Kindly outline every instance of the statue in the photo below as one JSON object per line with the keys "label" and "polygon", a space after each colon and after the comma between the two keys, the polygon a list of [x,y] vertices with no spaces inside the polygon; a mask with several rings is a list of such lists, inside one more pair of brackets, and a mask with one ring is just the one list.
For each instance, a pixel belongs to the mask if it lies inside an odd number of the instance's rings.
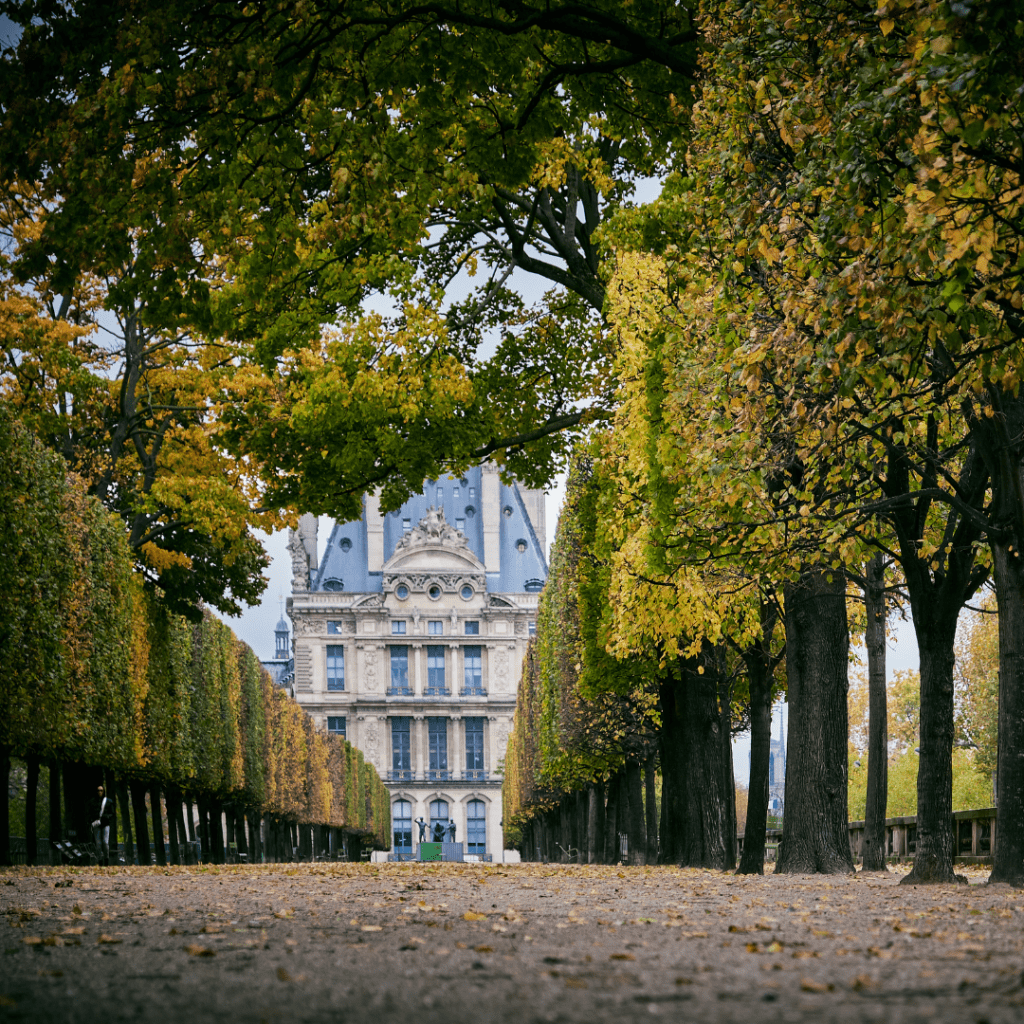
{"label": "statue", "polygon": [[307,551],[300,535],[296,530],[290,529],[288,539],[287,546],[292,562],[292,586],[293,592],[306,592],[309,588],[309,560]]}
{"label": "statue", "polygon": [[414,819],[418,827],[418,840],[421,844],[426,841],[426,836],[427,822],[421,817]]}

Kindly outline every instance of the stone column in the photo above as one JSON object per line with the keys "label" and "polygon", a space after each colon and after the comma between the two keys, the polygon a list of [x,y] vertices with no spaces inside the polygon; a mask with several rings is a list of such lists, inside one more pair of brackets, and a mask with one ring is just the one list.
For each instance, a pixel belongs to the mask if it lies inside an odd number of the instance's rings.
{"label": "stone column", "polygon": [[458,696],[461,692],[462,686],[462,682],[459,676],[459,660],[458,655],[459,649],[459,645],[453,643],[449,645],[449,655],[450,666],[446,665],[446,674],[449,678],[448,690],[454,696]]}

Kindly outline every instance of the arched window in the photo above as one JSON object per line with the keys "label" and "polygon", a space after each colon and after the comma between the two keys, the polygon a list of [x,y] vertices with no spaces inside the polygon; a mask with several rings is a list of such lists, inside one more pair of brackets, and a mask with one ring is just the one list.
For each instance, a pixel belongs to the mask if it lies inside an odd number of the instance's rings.
{"label": "arched window", "polygon": [[412,857],[412,806],[410,802],[405,800],[394,801],[392,808],[393,836],[393,851],[396,856],[403,857]]}
{"label": "arched window", "polygon": [[[440,823],[443,827],[447,828],[449,817],[448,803],[443,800],[435,800],[430,803],[429,809],[430,815],[430,835],[433,836],[434,828],[435,824]],[[448,841],[446,837],[444,841]]]}
{"label": "arched window", "polygon": [[467,805],[467,853],[483,857],[486,852],[486,804],[480,800],[471,800]]}

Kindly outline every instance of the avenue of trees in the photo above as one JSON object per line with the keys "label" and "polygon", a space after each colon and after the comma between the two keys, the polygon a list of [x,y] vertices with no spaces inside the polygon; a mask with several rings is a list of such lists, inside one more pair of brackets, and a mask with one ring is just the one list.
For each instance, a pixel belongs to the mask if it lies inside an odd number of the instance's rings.
{"label": "avenue of trees", "polygon": [[[661,858],[710,868],[730,866],[735,818],[729,732],[750,725],[752,754],[742,871],[762,871],[771,701],[783,686],[790,706],[786,815],[777,871],[848,871],[848,657],[851,629],[865,632],[869,685],[866,867],[885,867],[879,840],[888,790],[884,622],[893,600],[910,607],[920,651],[917,857],[908,882],[951,882],[956,624],[989,580],[998,601],[997,880],[1024,883],[1024,396],[1020,396],[1024,127],[1019,103],[1023,14],[1018,3],[900,0],[878,7],[849,0],[748,0],[416,3],[394,0],[257,5],[141,0],[129,12],[92,0],[73,5],[0,2],[22,33],[0,60],[4,372],[7,401],[125,525],[134,564],[180,613],[200,618],[199,599],[228,610],[260,589],[261,558],[249,531],[306,511],[353,519],[372,488],[389,511],[428,480],[493,456],[508,474],[538,485],[572,457],[574,480],[509,759],[509,801],[549,813],[560,791],[575,795],[558,828],[597,856],[613,805],[637,854],[657,828]],[[655,203],[633,204],[632,183],[652,175],[665,182]],[[550,289],[534,303],[518,290],[528,277]],[[663,780],[660,820],[653,813],[655,765]],[[382,295],[393,313],[365,312]]]}
{"label": "avenue of trees", "polygon": [[[227,842],[252,858],[291,858],[293,846],[310,854],[311,829],[337,829],[354,846],[390,846],[390,798],[374,770],[348,742],[317,730],[298,705],[274,685],[253,652],[208,611],[195,623],[167,609],[133,571],[129,545],[120,521],[102,508],[55,454],[45,450],[0,403],[0,536],[5,554],[0,573],[0,653],[4,666],[0,739],[0,863],[10,863],[8,778],[12,756],[26,762],[25,834],[29,864],[38,858],[37,835],[90,841],[97,784],[104,784],[116,803],[129,863],[137,848],[139,863],[165,862],[163,823],[166,819],[172,862],[184,863],[184,843],[200,838],[204,859],[223,862]],[[48,780],[49,823],[34,820],[40,774]],[[260,838],[264,818],[270,847],[264,850]],[[328,844],[321,830],[317,853]]]}

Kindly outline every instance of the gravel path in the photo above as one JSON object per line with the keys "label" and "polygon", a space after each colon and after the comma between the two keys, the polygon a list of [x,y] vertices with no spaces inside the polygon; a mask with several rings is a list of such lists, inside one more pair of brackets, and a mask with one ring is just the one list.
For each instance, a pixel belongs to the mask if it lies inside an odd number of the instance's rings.
{"label": "gravel path", "polygon": [[696,870],[538,865],[336,865],[198,868],[7,869],[0,874],[0,909],[5,917],[0,994],[0,1021],[292,1022],[624,1021],[663,1015],[679,1022],[878,1021],[992,1023],[1024,1020],[1024,892],[985,884],[979,872],[968,886],[900,888],[898,875],[740,877]]}

